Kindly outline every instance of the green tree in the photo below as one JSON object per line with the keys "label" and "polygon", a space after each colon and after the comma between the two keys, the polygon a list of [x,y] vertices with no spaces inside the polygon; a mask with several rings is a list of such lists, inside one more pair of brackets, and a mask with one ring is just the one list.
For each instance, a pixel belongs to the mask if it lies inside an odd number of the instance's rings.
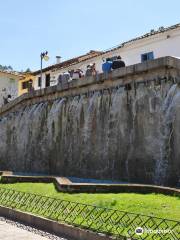
{"label": "green tree", "polygon": [[12,71],[13,70],[12,66],[8,65],[10,66],[3,65],[0,65],[0,70],[3,71]]}
{"label": "green tree", "polygon": [[31,72],[30,68],[27,68],[25,72],[27,72],[25,73]]}

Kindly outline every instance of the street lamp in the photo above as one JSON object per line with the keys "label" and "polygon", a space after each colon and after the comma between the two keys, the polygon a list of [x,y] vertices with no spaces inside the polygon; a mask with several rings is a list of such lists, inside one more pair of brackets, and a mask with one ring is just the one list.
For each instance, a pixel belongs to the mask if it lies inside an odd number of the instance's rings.
{"label": "street lamp", "polygon": [[46,61],[50,60],[49,59],[48,55],[48,51],[44,52],[43,51],[40,55],[41,61],[41,70],[40,83],[40,89],[42,86],[42,65],[43,59]]}

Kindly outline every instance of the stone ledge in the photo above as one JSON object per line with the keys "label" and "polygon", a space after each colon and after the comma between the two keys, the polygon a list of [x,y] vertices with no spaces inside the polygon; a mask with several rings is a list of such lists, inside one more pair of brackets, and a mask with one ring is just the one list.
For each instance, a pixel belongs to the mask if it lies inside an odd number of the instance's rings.
{"label": "stone ledge", "polygon": [[[68,84],[68,86],[63,86],[59,85],[53,86],[35,91],[31,93],[27,93],[22,95],[6,105],[0,108],[0,114],[8,112],[12,110],[16,110],[18,106],[25,106],[27,101],[32,104],[36,102],[41,102],[51,98],[52,95],[56,95],[57,93],[64,97],[65,96],[76,94],[80,94],[85,91],[87,92],[93,89],[99,89],[99,84],[103,88],[114,86],[120,84],[124,85],[128,83],[127,79],[132,78],[132,81],[139,81],[139,79],[143,79],[145,73],[149,77],[150,73],[154,79],[155,72],[159,69],[159,72],[156,73],[156,76],[164,74],[168,75],[167,69],[173,69],[177,71],[176,75],[180,76],[180,60],[173,57],[168,56],[133,65],[122,68],[115,70],[108,74],[99,74],[96,76],[89,77],[76,80]],[[83,91],[79,91],[80,88]],[[59,95],[56,96],[59,97]]]}
{"label": "stone ledge", "polygon": [[53,182],[57,190],[57,191],[71,193],[140,193],[144,194],[151,193],[155,193],[168,195],[175,196],[180,196],[180,189],[167,187],[153,185],[137,184],[104,184],[74,183],[66,181],[66,185],[61,181],[61,177],[45,176],[15,176],[6,174],[2,174],[1,179],[1,183],[7,183],[28,182],[36,182],[51,183]]}
{"label": "stone ledge", "polygon": [[118,238],[105,235],[105,234],[96,233],[89,230],[87,230],[76,227],[69,225],[56,222],[48,219],[23,212],[13,209],[1,206],[0,207],[0,215],[9,219],[12,220],[31,226],[36,228],[56,235],[62,237],[69,238],[73,240],[116,240],[114,239],[124,240],[127,238],[125,237],[118,237]]}
{"label": "stone ledge", "polygon": [[180,189],[165,187],[151,185],[135,184],[57,184],[56,180],[55,185],[57,190],[62,192],[71,193],[140,193],[142,194],[155,193],[167,195],[176,196],[180,196]]}

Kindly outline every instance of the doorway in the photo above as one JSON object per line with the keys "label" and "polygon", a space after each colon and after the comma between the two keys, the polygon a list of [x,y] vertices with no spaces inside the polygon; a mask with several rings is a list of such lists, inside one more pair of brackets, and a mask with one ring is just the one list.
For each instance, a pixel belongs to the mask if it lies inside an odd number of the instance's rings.
{"label": "doorway", "polygon": [[48,87],[50,86],[50,74],[46,74],[46,81],[45,86]]}

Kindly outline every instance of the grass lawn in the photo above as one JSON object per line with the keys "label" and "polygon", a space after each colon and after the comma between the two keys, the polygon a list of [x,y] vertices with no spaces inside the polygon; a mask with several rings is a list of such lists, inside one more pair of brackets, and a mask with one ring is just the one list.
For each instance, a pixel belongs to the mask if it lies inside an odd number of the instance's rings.
{"label": "grass lawn", "polygon": [[160,194],[143,194],[129,193],[109,194],[111,193],[103,194],[87,194],[83,193],[79,194],[70,194],[57,192],[55,188],[53,183],[49,184],[43,183],[15,183],[13,184],[0,184],[0,187],[3,187],[17,190],[27,192],[34,193],[46,196],[54,197],[66,200],[84,203],[104,207],[113,208],[125,211],[144,214],[147,215],[152,215],[158,217],[170,219],[180,221],[180,197],[167,196]]}

